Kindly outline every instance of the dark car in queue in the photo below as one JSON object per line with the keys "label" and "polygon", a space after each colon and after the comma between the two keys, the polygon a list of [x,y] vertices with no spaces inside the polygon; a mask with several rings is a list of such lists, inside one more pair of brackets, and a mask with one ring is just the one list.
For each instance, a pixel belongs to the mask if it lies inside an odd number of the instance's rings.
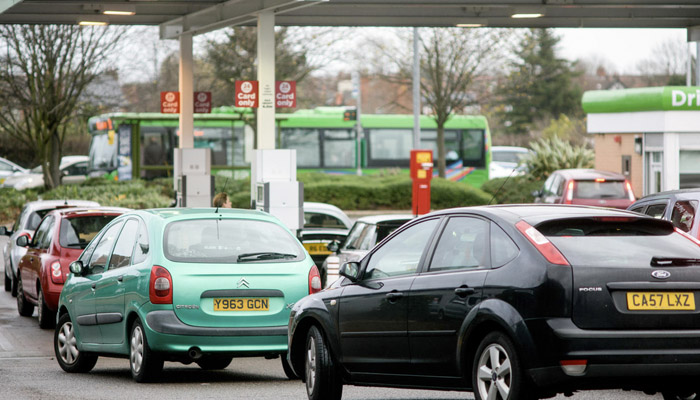
{"label": "dark car in queue", "polygon": [[83,250],[102,228],[115,218],[130,209],[120,208],[94,207],[96,208],[75,208],[59,209],[48,213],[42,220],[30,241],[27,236],[20,236],[17,240],[17,246],[27,248],[26,254],[20,259],[18,267],[17,309],[21,316],[31,317],[36,306],[38,310],[38,323],[41,328],[53,328],[55,324],[58,299],[68,274],[70,263],[77,260]]}
{"label": "dark car in queue", "polygon": [[45,215],[51,211],[59,208],[82,207],[100,207],[99,203],[93,201],[66,199],[68,200],[42,200],[29,202],[25,204],[20,213],[11,230],[8,230],[5,226],[0,226],[0,235],[9,236],[9,241],[3,249],[3,254],[5,277],[5,291],[10,291],[13,297],[17,295],[17,270],[19,262],[22,257],[26,252],[26,248],[16,245],[17,239],[21,236],[27,236],[28,241],[31,241],[31,236],[34,232]]}
{"label": "dark car in queue", "polygon": [[646,196],[638,200],[627,208],[628,210],[667,220],[672,222],[674,226],[696,238],[700,238],[700,222],[696,216],[700,202],[700,189],[685,189],[661,192]]}
{"label": "dark car in queue", "polygon": [[584,205],[625,209],[636,200],[631,185],[622,174],[606,171],[590,169],[562,169],[552,172],[543,185],[541,190],[533,192],[535,203],[564,204]]}
{"label": "dark car in queue", "polygon": [[700,391],[700,352],[700,316],[697,299],[700,292],[700,242],[665,221],[622,210],[580,206],[550,205],[503,205],[452,209],[434,212],[405,224],[358,262],[341,265],[341,278],[329,288],[296,302],[289,319],[289,363],[305,382],[309,399],[340,399],[344,384],[474,391],[475,399],[536,399],[588,389],[618,388],[663,394],[665,398],[684,398]]}
{"label": "dark car in queue", "polygon": [[322,269],[327,272],[327,276],[324,287],[328,286],[338,279],[339,266],[346,262],[359,260],[371,250],[376,244],[380,242],[400,226],[414,218],[412,215],[400,214],[387,214],[368,216],[359,218],[353,225],[344,241],[334,241],[328,245],[328,249],[334,253],[326,257],[323,262]]}
{"label": "dark car in queue", "polygon": [[327,271],[322,267],[325,259],[332,252],[328,248],[329,244],[334,241],[340,242],[344,241],[352,224],[350,218],[339,208],[331,204],[314,202],[304,202],[303,206],[304,218],[304,225],[298,235],[301,242],[304,247],[309,253],[320,272],[322,283],[325,284]]}

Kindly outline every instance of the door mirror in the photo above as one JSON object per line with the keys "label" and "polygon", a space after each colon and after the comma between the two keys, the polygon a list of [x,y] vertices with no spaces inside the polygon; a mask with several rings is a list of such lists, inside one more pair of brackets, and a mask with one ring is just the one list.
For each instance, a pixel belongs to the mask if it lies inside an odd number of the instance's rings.
{"label": "door mirror", "polygon": [[334,253],[336,253],[339,249],[339,242],[335,240],[333,241],[332,241],[326,246],[328,250]]}
{"label": "door mirror", "polygon": [[22,235],[18,237],[16,241],[17,246],[22,247],[27,247],[29,243],[29,240],[27,235]]}
{"label": "door mirror", "polygon": [[350,281],[355,282],[359,279],[360,269],[360,264],[357,262],[347,262],[341,266],[339,271],[339,275],[343,276],[349,279]]}
{"label": "door mirror", "polygon": [[9,232],[5,226],[0,226],[0,235],[9,236],[10,236],[11,233]]}
{"label": "door mirror", "polygon": [[540,190],[535,190],[531,192],[531,195],[536,198],[541,197],[542,195],[542,191]]}
{"label": "door mirror", "polygon": [[73,262],[69,265],[70,272],[71,271],[74,275],[78,276],[82,275],[84,268],[82,261],[78,260]]}

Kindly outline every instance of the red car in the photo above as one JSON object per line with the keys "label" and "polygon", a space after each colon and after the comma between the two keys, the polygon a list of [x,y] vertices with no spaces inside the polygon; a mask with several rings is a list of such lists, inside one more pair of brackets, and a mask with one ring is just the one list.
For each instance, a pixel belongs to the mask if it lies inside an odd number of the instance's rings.
{"label": "red car", "polygon": [[38,320],[41,328],[52,328],[55,324],[55,315],[59,296],[69,272],[69,264],[77,259],[83,250],[97,233],[114,218],[129,210],[124,208],[113,208],[97,207],[95,208],[74,208],[53,210],[44,217],[34,233],[30,242],[27,236],[20,236],[17,240],[17,246],[27,247],[27,252],[20,260],[18,267],[17,305],[19,314],[23,316],[31,316],[36,305],[38,309]]}
{"label": "red car", "polygon": [[553,172],[545,182],[542,190],[532,192],[536,203],[563,204],[571,204],[625,209],[636,200],[631,185],[622,174],[606,171],[587,169],[561,169]]}

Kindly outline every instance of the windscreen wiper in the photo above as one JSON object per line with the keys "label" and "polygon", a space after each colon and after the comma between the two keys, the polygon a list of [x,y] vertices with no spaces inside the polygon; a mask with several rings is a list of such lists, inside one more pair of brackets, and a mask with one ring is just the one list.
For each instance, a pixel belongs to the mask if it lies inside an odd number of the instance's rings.
{"label": "windscreen wiper", "polygon": [[268,260],[277,259],[294,258],[298,256],[295,254],[284,253],[272,252],[258,252],[256,253],[246,253],[238,255],[237,260],[239,262],[251,261]]}
{"label": "windscreen wiper", "polygon": [[700,265],[700,259],[696,258],[691,258],[669,257],[659,257],[655,256],[651,259],[650,266],[679,266]]}

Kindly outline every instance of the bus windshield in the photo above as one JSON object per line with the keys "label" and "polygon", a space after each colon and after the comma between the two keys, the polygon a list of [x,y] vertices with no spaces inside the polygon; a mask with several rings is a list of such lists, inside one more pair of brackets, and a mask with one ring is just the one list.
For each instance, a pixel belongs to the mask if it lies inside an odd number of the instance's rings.
{"label": "bus windshield", "polygon": [[89,152],[89,170],[99,170],[108,171],[117,167],[116,160],[116,147],[114,139],[110,142],[108,133],[94,133],[92,139]]}

